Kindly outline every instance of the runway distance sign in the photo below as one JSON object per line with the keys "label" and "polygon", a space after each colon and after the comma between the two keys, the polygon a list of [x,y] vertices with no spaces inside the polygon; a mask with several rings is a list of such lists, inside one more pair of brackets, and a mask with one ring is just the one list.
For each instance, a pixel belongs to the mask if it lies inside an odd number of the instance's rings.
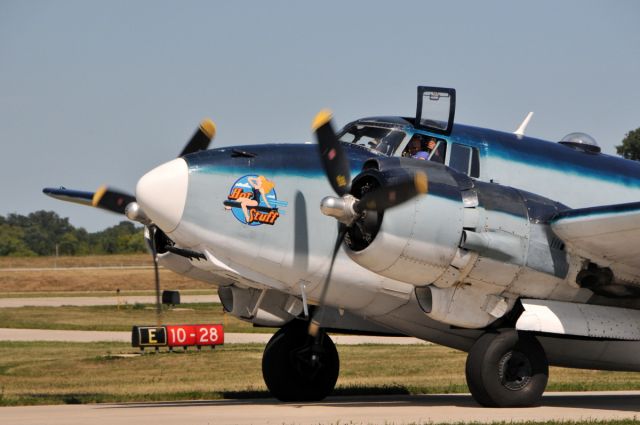
{"label": "runway distance sign", "polygon": [[223,326],[218,324],[197,324],[195,325],[173,325],[151,326],[134,326],[132,329],[132,346],[140,348],[151,347],[182,347],[195,346],[199,347],[204,346],[212,346],[224,344],[224,333]]}

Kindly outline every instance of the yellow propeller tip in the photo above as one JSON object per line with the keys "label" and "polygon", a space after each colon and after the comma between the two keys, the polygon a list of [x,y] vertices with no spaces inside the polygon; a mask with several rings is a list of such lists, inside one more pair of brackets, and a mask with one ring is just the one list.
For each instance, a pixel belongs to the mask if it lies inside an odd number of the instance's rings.
{"label": "yellow propeller tip", "polygon": [[315,131],[319,128],[324,125],[330,121],[332,117],[332,113],[331,111],[327,109],[323,109],[316,115],[313,121],[312,126],[312,130]]}
{"label": "yellow propeller tip", "polygon": [[103,197],[108,189],[106,185],[101,185],[98,189],[94,194],[92,200],[92,205],[93,207],[97,207]]}
{"label": "yellow propeller tip", "polygon": [[415,187],[417,192],[423,194],[427,193],[428,189],[428,179],[426,174],[421,172],[417,172],[414,178]]}
{"label": "yellow propeller tip", "polygon": [[215,136],[216,132],[216,126],[214,122],[210,119],[209,120],[208,118],[203,120],[200,124],[200,128],[203,133],[210,139],[211,139]]}
{"label": "yellow propeller tip", "polygon": [[319,324],[314,320],[312,320],[309,325],[308,331],[309,335],[313,337],[317,336],[319,329]]}

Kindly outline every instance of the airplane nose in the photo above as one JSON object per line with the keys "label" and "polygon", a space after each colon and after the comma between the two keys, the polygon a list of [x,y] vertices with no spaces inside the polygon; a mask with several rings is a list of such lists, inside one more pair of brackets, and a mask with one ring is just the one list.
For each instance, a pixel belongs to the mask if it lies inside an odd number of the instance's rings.
{"label": "airplane nose", "polygon": [[136,189],[136,200],[146,215],[161,229],[167,234],[176,229],[181,220],[186,201],[188,186],[188,167],[186,161],[180,157],[153,169],[139,179]]}

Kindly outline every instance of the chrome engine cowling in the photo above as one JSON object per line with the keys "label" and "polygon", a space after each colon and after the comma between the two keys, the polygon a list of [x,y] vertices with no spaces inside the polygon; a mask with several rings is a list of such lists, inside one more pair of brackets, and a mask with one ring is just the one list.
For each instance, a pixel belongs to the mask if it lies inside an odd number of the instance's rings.
{"label": "chrome engine cowling", "polygon": [[382,213],[368,212],[351,227],[345,240],[347,254],[358,264],[386,277],[415,285],[417,299],[425,314],[438,321],[462,327],[481,328],[502,317],[511,310],[519,297],[580,299],[586,295],[571,280],[577,269],[571,269],[570,259],[561,242],[550,230],[549,221],[563,206],[553,201],[509,187],[476,181],[442,165],[413,160],[378,160],[366,165],[365,170],[354,179],[351,194],[357,198],[377,185],[391,184],[416,168],[428,174],[429,192]]}
{"label": "chrome engine cowling", "polygon": [[421,164],[421,161],[401,159],[395,159],[366,164],[366,169],[353,180],[351,194],[358,198],[368,191],[378,186],[392,184],[401,179],[406,179],[407,173],[416,168],[428,173],[428,194],[419,196],[400,205],[382,212],[368,211],[351,226],[345,238],[346,252],[356,263],[383,276],[420,286],[432,284],[445,272],[455,256],[461,239],[464,222],[464,205],[459,185],[449,169],[438,164]]}

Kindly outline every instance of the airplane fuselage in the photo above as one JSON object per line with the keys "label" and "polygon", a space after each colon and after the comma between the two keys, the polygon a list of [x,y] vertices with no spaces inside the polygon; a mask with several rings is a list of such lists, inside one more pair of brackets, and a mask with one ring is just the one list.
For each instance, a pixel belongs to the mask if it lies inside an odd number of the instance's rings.
{"label": "airplane fuselage", "polygon": [[[411,159],[395,159],[405,165],[425,168],[430,178],[430,193],[386,212],[377,240],[359,253],[344,247],[337,256],[326,305],[380,326],[365,330],[408,334],[458,348],[468,349],[482,329],[503,316],[500,308],[510,311],[519,297],[586,302],[594,295],[571,282],[577,272],[569,255],[556,245],[547,222],[562,208],[630,202],[638,195],[640,167],[635,163],[601,154],[590,154],[550,142],[465,126],[456,126],[450,137],[436,136],[446,141],[450,150],[454,143],[477,148],[480,155],[480,178],[471,179],[444,166]],[[337,222],[319,211],[320,200],[333,192],[325,176],[314,144],[271,144],[214,149],[184,156],[188,169],[188,189],[181,220],[168,236],[182,247],[206,253],[207,261],[178,259],[166,252],[165,264],[183,273],[234,289],[236,304],[245,299],[244,311],[234,312],[257,323],[276,325],[287,320],[286,313],[259,317],[259,293],[275,291],[314,304],[318,302],[338,230]],[[461,259],[461,239],[465,233],[470,235],[489,231],[504,239],[507,248],[522,245],[514,258],[498,258],[491,252]],[[389,160],[382,154],[365,148],[346,145],[353,175],[358,175],[365,163]],[[431,298],[445,300],[427,315],[419,305],[420,287],[429,286]],[[549,348],[550,362],[569,365],[565,350]],[[250,179],[265,178],[274,186],[262,195]],[[624,356],[614,363],[626,369],[639,369],[640,363]],[[398,119],[386,122],[406,131],[405,143],[415,131]],[[602,357],[584,359],[584,364],[603,368]],[[270,302],[281,310],[291,299],[274,297]],[[477,306],[479,297],[498,304],[481,309]],[[472,192],[464,184],[474,186],[475,205],[464,197]],[[618,345],[627,343],[611,342],[611,351],[624,352]],[[380,267],[363,257],[369,252]],[[373,125],[385,119],[360,120]],[[353,321],[343,326],[355,329],[360,325]],[[452,330],[449,324],[469,329]]]}
{"label": "airplane fuselage", "polygon": [[455,124],[455,89],[419,86],[415,118],[389,117],[366,118],[349,123],[338,135],[334,132],[329,111],[318,112],[311,127],[319,144],[272,144],[239,146],[206,150],[216,131],[214,122],[205,119],[177,158],[157,167],[139,179],[135,196],[104,186],[94,193],[47,187],[43,192],[56,198],[116,212],[145,225],[145,236],[155,260],[173,271],[215,285],[226,312],[259,326],[280,327],[266,346],[262,361],[263,378],[272,395],[283,401],[321,400],[334,389],[339,373],[339,355],[327,332],[360,332],[412,336],[469,352],[464,373],[473,398],[484,406],[530,406],[538,403],[547,385],[550,364],[572,367],[640,371],[640,249],[632,242],[640,240],[640,164],[604,154],[590,136],[575,132],[555,143],[523,136],[530,114],[514,134]]}

